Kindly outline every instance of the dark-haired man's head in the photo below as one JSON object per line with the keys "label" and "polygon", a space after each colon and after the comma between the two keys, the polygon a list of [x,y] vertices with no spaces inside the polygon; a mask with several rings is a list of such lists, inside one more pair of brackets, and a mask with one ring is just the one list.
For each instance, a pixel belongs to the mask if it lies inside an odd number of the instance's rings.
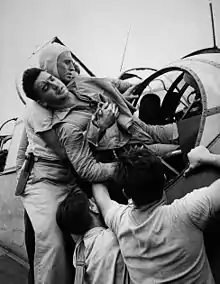
{"label": "dark-haired man's head", "polygon": [[158,95],[153,93],[149,93],[145,95],[144,95],[141,100],[140,102],[139,113],[139,118],[147,124],[151,124],[153,125],[160,124],[161,120],[161,116],[160,99]]}
{"label": "dark-haired man's head", "polygon": [[164,173],[164,167],[158,157],[157,157],[146,149],[132,149],[121,157],[122,166],[124,170],[125,174],[125,179],[124,192],[128,198],[131,198],[137,207],[149,204],[158,201],[162,198],[163,194],[163,189],[165,180]]}
{"label": "dark-haired man's head", "polygon": [[57,223],[61,230],[65,231],[71,234],[81,235],[87,232],[91,228],[97,225],[101,226],[101,217],[99,213],[98,209],[94,201],[90,200],[83,191],[77,189],[77,191],[69,194],[59,205],[57,210],[56,217]]}
{"label": "dark-haired man's head", "polygon": [[22,83],[23,89],[27,97],[33,100],[37,101],[39,100],[39,96],[37,92],[36,92],[34,88],[34,84],[39,75],[42,71],[41,69],[37,68],[31,68],[24,71],[22,79]]}
{"label": "dark-haired man's head", "polygon": [[54,109],[62,107],[64,102],[68,97],[69,92],[65,85],[61,81],[55,77],[44,71],[38,68],[31,68],[26,70],[23,74],[22,82],[24,91],[27,97],[39,103],[45,107],[49,107]]}

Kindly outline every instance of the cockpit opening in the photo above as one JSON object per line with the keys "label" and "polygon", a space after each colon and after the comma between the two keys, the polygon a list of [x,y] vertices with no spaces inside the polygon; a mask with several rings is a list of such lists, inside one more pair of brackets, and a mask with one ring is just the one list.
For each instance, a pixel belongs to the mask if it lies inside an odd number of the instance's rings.
{"label": "cockpit opening", "polygon": [[143,82],[136,91],[140,98],[134,102],[138,110],[137,114],[141,120],[148,124],[155,124],[163,125],[173,123],[177,124],[179,136],[179,148],[172,152],[167,154],[163,158],[166,170],[167,182],[168,184],[178,176],[186,167],[188,162],[187,158],[187,154],[192,148],[196,146],[197,138],[200,126],[201,119],[203,111],[203,101],[199,86],[195,78],[187,71],[177,67],[169,67],[154,73],[145,80]]}

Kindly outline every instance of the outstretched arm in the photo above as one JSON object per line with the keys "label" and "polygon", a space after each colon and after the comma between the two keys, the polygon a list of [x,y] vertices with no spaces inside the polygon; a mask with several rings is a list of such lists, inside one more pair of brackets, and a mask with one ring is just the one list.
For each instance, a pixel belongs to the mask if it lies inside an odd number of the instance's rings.
{"label": "outstretched arm", "polygon": [[177,124],[175,123],[164,125],[153,125],[145,124],[144,122],[137,118],[133,118],[136,119],[136,124],[140,126],[139,127],[151,136],[154,141],[155,142],[151,144],[159,143],[166,144],[178,144],[177,142],[179,137],[178,128],[177,129]]}
{"label": "outstretched arm", "polygon": [[111,79],[111,81],[112,85],[118,89],[121,94],[122,92],[122,94],[126,92],[129,88],[133,87],[134,86],[130,83],[126,81],[118,79]]}
{"label": "outstretched arm", "polygon": [[189,165],[188,169],[185,172],[185,174],[189,174],[188,173],[202,165],[212,165],[218,167],[220,167],[220,155],[218,154],[214,154],[210,153],[208,149],[205,146],[201,145],[193,149],[188,153]]}
{"label": "outstretched arm", "polygon": [[120,204],[110,198],[108,191],[108,190],[105,185],[101,184],[93,184],[92,187],[93,195],[95,199],[96,203],[100,210],[107,226],[118,236],[118,229],[124,222],[123,215],[124,217],[124,213],[127,209],[128,207],[129,206]]}
{"label": "outstretched arm", "polygon": [[108,211],[112,206],[113,202],[110,197],[109,194],[108,190],[106,186],[102,184],[93,184],[92,187],[93,196],[94,196],[96,203],[100,210],[104,218],[105,218],[106,214]]}
{"label": "outstretched arm", "polygon": [[114,86],[116,87],[126,100],[130,101],[136,98],[138,98],[138,95],[133,95],[133,92],[139,84],[135,84],[133,85],[130,83],[123,80],[117,79],[112,79],[112,81],[111,81],[113,85]]}

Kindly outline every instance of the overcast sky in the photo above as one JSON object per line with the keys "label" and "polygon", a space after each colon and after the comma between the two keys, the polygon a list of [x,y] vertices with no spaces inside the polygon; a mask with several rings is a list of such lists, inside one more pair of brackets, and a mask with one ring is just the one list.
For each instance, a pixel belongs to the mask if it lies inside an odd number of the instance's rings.
{"label": "overcast sky", "polygon": [[[152,67],[159,68],[195,50],[213,46],[208,0],[107,0],[50,0],[0,0],[0,33],[1,37],[0,56],[0,123],[9,118],[20,115],[23,110],[23,106],[18,97],[15,88],[15,77],[31,54],[37,47],[55,36],[59,37],[96,75],[117,77],[120,73],[120,67],[127,34],[131,25],[131,29],[123,69],[135,67]],[[217,41],[218,47],[220,44],[220,0],[213,0]]]}

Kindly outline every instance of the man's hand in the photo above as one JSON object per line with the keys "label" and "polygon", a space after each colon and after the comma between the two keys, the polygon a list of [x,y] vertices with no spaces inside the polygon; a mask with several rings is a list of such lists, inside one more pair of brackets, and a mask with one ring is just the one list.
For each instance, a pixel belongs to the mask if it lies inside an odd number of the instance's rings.
{"label": "man's hand", "polygon": [[95,114],[94,113],[93,123],[100,128],[101,131],[103,131],[112,126],[115,122],[115,121],[119,114],[118,108],[115,104],[111,103],[104,103],[103,105],[99,106]]}
{"label": "man's hand", "polygon": [[127,89],[123,94],[123,96],[126,100],[131,101],[134,99],[138,98],[140,96],[136,95],[133,95],[133,93],[137,87],[137,85],[133,85],[133,86]]}
{"label": "man's hand", "polygon": [[200,166],[205,163],[209,163],[211,159],[212,154],[211,154],[207,148],[201,145],[193,149],[187,154],[189,162],[189,166],[187,170],[185,171],[184,175],[186,175],[190,173],[192,171]]}

